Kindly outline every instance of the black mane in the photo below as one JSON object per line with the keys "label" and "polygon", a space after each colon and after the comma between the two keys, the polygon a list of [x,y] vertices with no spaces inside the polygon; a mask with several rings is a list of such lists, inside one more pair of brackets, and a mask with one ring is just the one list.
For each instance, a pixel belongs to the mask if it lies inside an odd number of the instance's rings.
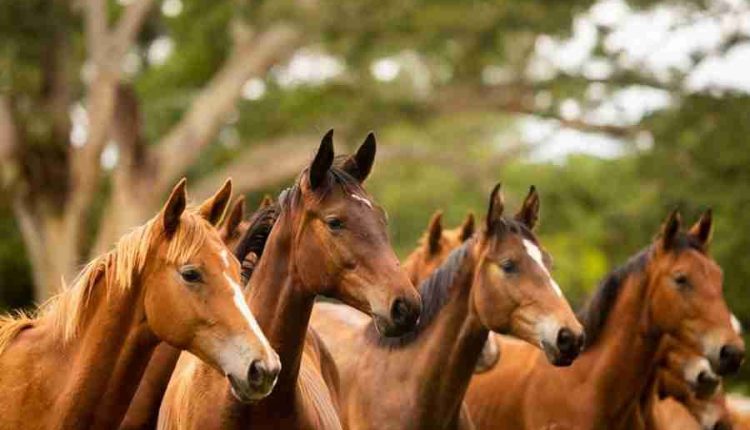
{"label": "black mane", "polygon": [[460,246],[452,251],[443,264],[421,283],[419,288],[422,301],[422,312],[418,323],[414,330],[399,337],[383,337],[377,331],[373,322],[369,323],[366,329],[366,336],[378,345],[396,347],[402,346],[413,342],[435,319],[449,298],[451,287],[461,273],[470,247],[473,240],[469,239]]}
{"label": "black mane", "polygon": [[267,207],[260,209],[253,214],[249,221],[250,225],[238,243],[235,248],[234,253],[237,258],[242,263],[242,279],[243,285],[246,285],[251,276],[255,266],[246,265],[243,260],[252,252],[260,259],[262,255],[269,235],[280,213],[280,207],[277,202]]}

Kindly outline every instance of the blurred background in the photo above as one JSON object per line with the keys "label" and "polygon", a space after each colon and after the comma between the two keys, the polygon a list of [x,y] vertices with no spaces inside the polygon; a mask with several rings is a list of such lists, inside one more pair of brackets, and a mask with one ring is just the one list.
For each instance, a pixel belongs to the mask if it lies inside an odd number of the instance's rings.
{"label": "blurred background", "polygon": [[745,326],[750,326],[750,144],[750,3],[743,0],[669,1],[621,0],[581,1],[507,0],[502,1],[348,0],[201,1],[197,0],[2,0],[0,8],[0,309],[27,307],[54,294],[62,276],[69,281],[85,261],[109,247],[123,232],[153,215],[179,177],[188,176],[188,189],[195,200],[208,196],[230,175],[252,211],[265,193],[275,194],[289,183],[311,157],[325,131],[335,127],[337,152],[351,152],[372,129],[378,136],[378,158],[367,188],[389,212],[392,240],[402,258],[414,247],[434,210],[443,209],[445,226],[457,226],[469,210],[483,216],[489,191],[496,181],[503,180],[509,207],[515,211],[531,183],[539,188],[543,205],[539,237],[555,258],[556,277],[573,303],[580,304],[602,276],[649,242],[669,210],[677,205],[691,224],[706,207],[714,208],[716,224],[713,253],[724,269],[727,301]]}

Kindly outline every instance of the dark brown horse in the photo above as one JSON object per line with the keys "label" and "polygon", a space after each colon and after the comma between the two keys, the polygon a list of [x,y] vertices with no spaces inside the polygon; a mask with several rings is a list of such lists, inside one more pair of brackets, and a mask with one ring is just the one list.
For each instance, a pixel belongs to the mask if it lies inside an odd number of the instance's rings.
{"label": "dark brown horse", "polygon": [[607,278],[589,303],[579,315],[584,323],[589,341],[587,349],[569,369],[556,369],[548,365],[537,352],[525,345],[502,343],[502,360],[494,368],[473,378],[466,397],[472,419],[479,429],[509,428],[520,429],[612,429],[633,423],[632,416],[654,369],[656,355],[663,336],[668,335],[700,352],[720,374],[736,371],[743,359],[744,343],[733,329],[729,311],[723,297],[721,268],[707,254],[713,219],[708,211],[686,234],[680,231],[681,222],[678,212],[672,212],[656,241]]}
{"label": "dark brown horse", "polygon": [[228,382],[235,396],[244,401],[256,400],[268,394],[278,375],[279,361],[242,298],[239,286],[239,263],[231,255],[212,226],[222,217],[231,192],[231,183],[227,182],[218,193],[200,206],[197,211],[185,210],[186,200],[184,179],[176,186],[164,207],[156,217],[121,238],[114,249],[89,263],[70,287],[42,308],[37,317],[19,316],[0,320],[0,429],[113,429],[119,424],[152,352],[160,340],[199,356],[209,368]]}
{"label": "dark brown horse", "polygon": [[324,137],[313,163],[300,176],[295,186],[282,193],[279,199],[279,214],[269,236],[262,256],[250,280],[248,300],[271,344],[277,349],[282,361],[282,371],[273,395],[256,404],[244,404],[228,395],[228,387],[220,376],[191,357],[183,354],[172,378],[159,416],[159,429],[224,429],[247,428],[297,429],[340,428],[336,399],[336,369],[323,345],[308,327],[309,317],[317,294],[338,298],[372,316],[379,332],[393,337],[413,328],[420,314],[421,302],[416,290],[401,269],[387,238],[385,215],[361,186],[371,170],[375,154],[375,140],[372,133],[354,156],[344,160],[339,167],[333,165],[332,131]]}
{"label": "dark brown horse", "polygon": [[[420,291],[426,308],[416,330],[399,338],[380,338],[370,323],[342,340],[341,328],[328,322],[323,308],[316,307],[314,325],[331,349],[340,371],[342,419],[348,429],[414,429],[469,428],[470,424],[466,416],[461,417],[462,399],[489,331],[511,332],[545,351],[549,361],[557,365],[569,365],[578,354],[583,342],[582,328],[548,272],[549,258],[532,232],[537,212],[523,210],[515,219],[502,217],[504,205],[498,186],[492,191],[485,229],[454,250],[434,274],[421,284]],[[525,205],[537,198],[533,190]]]}

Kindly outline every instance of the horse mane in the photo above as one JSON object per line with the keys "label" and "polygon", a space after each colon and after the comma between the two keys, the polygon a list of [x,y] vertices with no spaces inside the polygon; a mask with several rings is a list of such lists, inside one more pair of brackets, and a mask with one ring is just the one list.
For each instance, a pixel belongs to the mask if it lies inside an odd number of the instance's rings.
{"label": "horse mane", "polygon": [[472,240],[468,240],[452,251],[444,262],[426,279],[419,286],[420,294],[422,301],[422,311],[417,326],[411,331],[399,337],[382,337],[377,331],[373,322],[368,323],[366,330],[366,337],[380,346],[399,347],[412,343],[436,318],[440,311],[448,301],[450,297],[451,287],[462,272],[465,260],[468,255]]}
{"label": "horse mane", "polygon": [[268,238],[280,214],[280,207],[278,202],[267,207],[260,209],[253,214],[249,221],[249,226],[245,233],[236,246],[234,251],[235,255],[239,261],[243,262],[242,269],[242,277],[243,285],[246,285],[256,266],[248,266],[244,264],[244,260],[250,253],[254,253],[259,259],[262,255]]}
{"label": "horse mane", "polygon": [[[586,347],[592,346],[600,338],[607,320],[628,278],[644,271],[653,253],[654,245],[650,245],[627,260],[625,264],[612,271],[600,282],[599,287],[577,314],[578,319],[584,327],[586,335]],[[703,252],[699,243],[688,234],[681,233],[674,239],[673,251],[678,253],[688,249],[694,249]]]}
{"label": "horse mane", "polygon": [[[86,265],[76,277],[69,287],[63,281],[62,291],[44,303],[33,313],[18,313],[14,315],[9,314],[0,318],[0,354],[21,330],[35,325],[42,319],[50,321],[52,329],[65,344],[75,338],[87,314],[89,300],[96,285],[102,280],[107,295],[124,292],[131,289],[144,268],[153,245],[166,239],[160,222],[162,218],[158,215],[145,224],[134,229],[120,238],[112,250],[97,257]],[[179,226],[168,242],[166,258],[168,264],[182,264],[199,251],[212,228],[209,223],[193,211],[186,211],[182,214]]]}

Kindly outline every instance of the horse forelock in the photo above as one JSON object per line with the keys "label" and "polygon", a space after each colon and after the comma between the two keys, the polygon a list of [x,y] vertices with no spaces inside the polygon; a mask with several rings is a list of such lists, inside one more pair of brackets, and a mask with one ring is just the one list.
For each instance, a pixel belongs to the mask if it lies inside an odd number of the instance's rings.
{"label": "horse forelock", "polygon": [[[84,267],[69,286],[63,282],[62,291],[41,305],[32,316],[25,314],[21,317],[7,316],[0,322],[0,340],[4,332],[16,325],[11,322],[22,318],[29,325],[34,325],[40,318],[50,319],[52,330],[57,332],[64,343],[75,338],[84,319],[88,306],[89,299],[95,286],[102,283],[108,297],[112,294],[130,290],[138,277],[142,273],[152,249],[163,241],[168,241],[165,257],[167,264],[182,264],[198,253],[204,244],[213,227],[193,210],[183,212],[178,229],[168,239],[164,233],[159,215],[121,237],[112,250],[95,258]],[[6,339],[5,346],[0,341],[0,353],[10,340]]]}

